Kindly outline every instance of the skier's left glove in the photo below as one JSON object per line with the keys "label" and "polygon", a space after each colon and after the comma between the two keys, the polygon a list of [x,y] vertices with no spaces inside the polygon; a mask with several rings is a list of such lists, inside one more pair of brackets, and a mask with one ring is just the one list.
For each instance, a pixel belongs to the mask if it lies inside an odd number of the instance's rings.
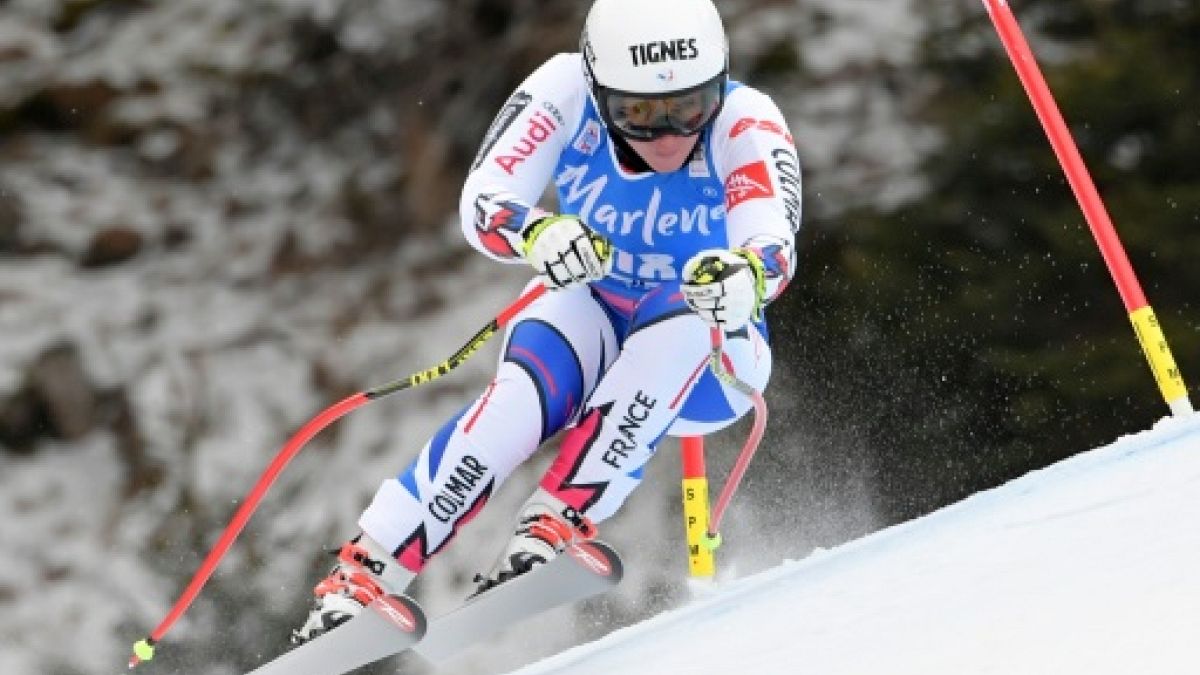
{"label": "skier's left glove", "polygon": [[766,287],[763,263],[756,253],[747,249],[709,249],[696,254],[684,265],[681,289],[687,305],[709,324],[725,331],[736,331],[753,319],[760,320]]}

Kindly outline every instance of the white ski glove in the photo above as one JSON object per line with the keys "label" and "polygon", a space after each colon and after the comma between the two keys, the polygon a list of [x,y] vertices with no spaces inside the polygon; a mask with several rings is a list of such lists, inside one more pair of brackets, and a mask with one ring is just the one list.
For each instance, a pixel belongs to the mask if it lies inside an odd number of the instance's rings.
{"label": "white ski glove", "polygon": [[752,319],[761,319],[761,310],[765,293],[765,274],[762,262],[754,252],[744,249],[733,251],[722,249],[709,249],[696,254],[684,265],[681,289],[687,305],[709,324],[728,332],[740,329]]}
{"label": "white ski glove", "polygon": [[531,223],[522,233],[524,243],[523,256],[545,280],[547,287],[552,289],[563,288],[573,284],[597,281],[605,277],[611,269],[612,251],[610,242],[590,228],[577,217],[572,215],[551,215]]}

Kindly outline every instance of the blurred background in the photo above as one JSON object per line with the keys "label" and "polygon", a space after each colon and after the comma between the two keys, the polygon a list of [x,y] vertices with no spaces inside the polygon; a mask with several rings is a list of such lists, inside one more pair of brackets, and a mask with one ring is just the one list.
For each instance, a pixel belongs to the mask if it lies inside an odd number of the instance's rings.
{"label": "blurred background", "polygon": [[[279,446],[312,415],[340,398],[441,361],[519,292],[527,272],[487,261],[462,242],[455,209],[461,180],[491,117],[524,76],[556,51],[573,51],[588,3],[577,0],[6,0],[0,9],[0,672],[69,675],[123,670],[130,644],[157,625]],[[1152,423],[1167,414],[1102,259],[988,18],[978,0],[717,0],[730,32],[733,75],[772,94],[790,120],[805,170],[805,216],[797,280],[769,315],[776,352],[769,435],[726,522],[720,565],[726,575],[751,573],[922,514]],[[1200,360],[1200,5],[1186,0],[1017,0],[1013,4],[1107,204],[1195,399]],[[315,582],[380,482],[403,468],[435,428],[479,391],[495,366],[495,344],[448,378],[358,410],[312,442],[288,468],[193,608],[168,636],[147,673],[241,673],[282,650]],[[645,486],[602,532],[625,554],[632,576],[614,596],[521,625],[441,671],[493,674],[687,601],[676,449],[668,444],[656,459]],[[412,589],[433,615],[454,606],[503,545],[513,513],[551,457],[544,449]],[[742,424],[709,441],[711,478],[722,481],[748,427]],[[402,659],[372,672],[426,672]]]}

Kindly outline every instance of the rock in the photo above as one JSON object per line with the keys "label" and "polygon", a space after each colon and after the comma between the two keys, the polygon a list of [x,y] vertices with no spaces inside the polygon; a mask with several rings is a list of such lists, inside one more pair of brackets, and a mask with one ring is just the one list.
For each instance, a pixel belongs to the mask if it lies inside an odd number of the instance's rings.
{"label": "rock", "polygon": [[70,441],[82,438],[96,425],[98,394],[85,373],[76,348],[72,345],[63,343],[49,348],[29,366],[24,385],[8,401],[0,401],[0,444],[17,454],[28,454],[35,451],[40,439],[51,438]]}
{"label": "rock", "polygon": [[114,226],[100,231],[95,235],[81,258],[80,263],[84,268],[93,269],[116,265],[127,261],[139,253],[144,243],[144,238],[141,233],[127,226]]}
{"label": "rock", "polygon": [[20,201],[0,183],[0,253],[17,253],[23,248],[20,236],[21,224],[23,216]]}

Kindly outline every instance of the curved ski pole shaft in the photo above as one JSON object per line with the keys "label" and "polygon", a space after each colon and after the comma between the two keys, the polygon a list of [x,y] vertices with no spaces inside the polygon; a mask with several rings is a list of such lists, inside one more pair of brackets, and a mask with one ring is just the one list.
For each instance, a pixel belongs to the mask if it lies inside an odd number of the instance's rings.
{"label": "curved ski pole shaft", "polygon": [[148,636],[134,644],[129,669],[153,658],[155,646],[190,606],[253,514],[263,498],[284,468],[312,438],[330,424],[352,411],[370,402],[392,393],[424,384],[443,376],[465,361],[516,315],[546,291],[545,286],[539,284],[529,289],[490,321],[450,358],[435,366],[396,381],[352,395],[327,408],[311,419],[285,443],[253,487],[168,614]]}
{"label": "curved ski pole shaft", "polygon": [[710,366],[714,374],[724,383],[751,399],[754,410],[754,417],[751,431],[725,483],[711,512],[706,537],[709,548],[719,547],[721,543],[719,528],[725,512],[762,440],[768,416],[768,409],[761,393],[735,376],[726,364],[726,358],[722,348],[723,338],[721,331],[717,328],[711,329],[712,347]]}

